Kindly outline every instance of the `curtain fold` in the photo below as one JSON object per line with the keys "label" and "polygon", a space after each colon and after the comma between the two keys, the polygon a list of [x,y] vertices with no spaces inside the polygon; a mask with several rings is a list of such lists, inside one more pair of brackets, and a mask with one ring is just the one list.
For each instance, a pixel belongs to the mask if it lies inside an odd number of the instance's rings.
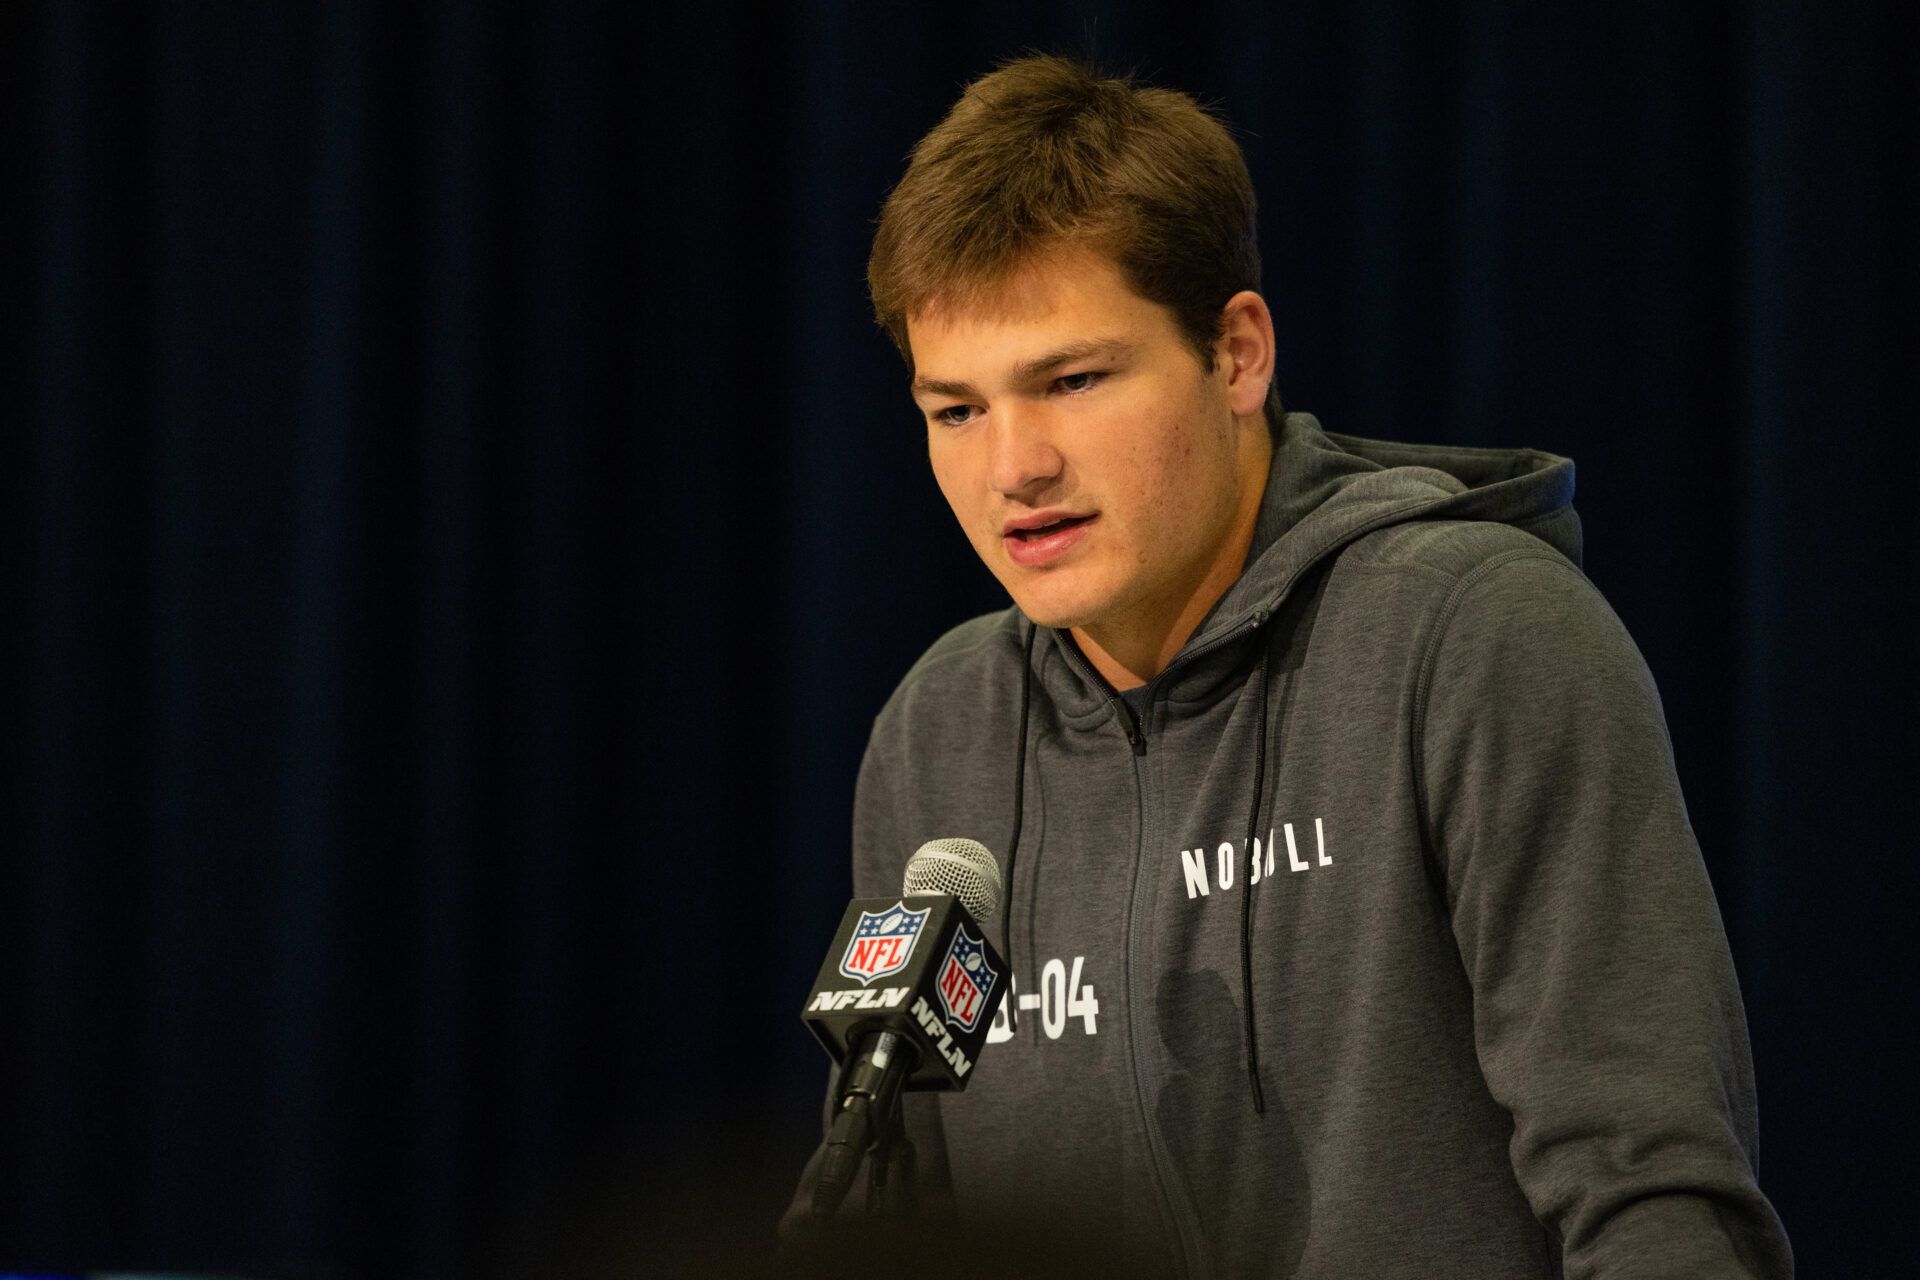
{"label": "curtain fold", "polygon": [[1905,919],[1919,899],[1906,811],[1919,700],[1903,672],[1915,574],[1916,128],[1916,18],[1906,6],[1763,3],[1715,7],[1209,3],[1172,10],[1045,3],[1022,11],[721,2],[674,13],[626,5],[201,5],[172,0],[134,10],[95,3],[34,4],[7,48],[6,406],[0,900],[11,909],[0,1078],[0,1266],[225,1268],[261,1274],[498,1274],[624,1258],[646,1230],[699,1234],[691,1205],[756,1249],[808,1149],[824,1065],[792,1007],[847,893],[845,830],[866,727],[907,665],[948,626],[1003,603],[932,486],[901,363],[866,314],[862,277],[872,221],[908,150],[969,78],[1029,46],[1084,54],[1202,96],[1232,121],[1255,173],[1285,400],[1352,434],[1554,449],[1579,461],[1592,574],[1649,657],[1747,994],[1766,1143],[1762,1175],[1810,1272],[1865,1273],[1914,1252],[1890,1236],[1911,1157],[1885,1120],[1905,1110],[1899,1015],[1919,968]]}

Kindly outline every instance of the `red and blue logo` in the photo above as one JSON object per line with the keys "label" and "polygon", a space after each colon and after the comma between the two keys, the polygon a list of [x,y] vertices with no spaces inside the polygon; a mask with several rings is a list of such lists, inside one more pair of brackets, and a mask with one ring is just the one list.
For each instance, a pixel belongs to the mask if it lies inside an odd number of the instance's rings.
{"label": "red and blue logo", "polygon": [[907,965],[915,944],[932,909],[908,910],[902,902],[880,912],[863,912],[853,931],[853,936],[839,966],[840,973],[864,984],[899,971]]}
{"label": "red and blue logo", "polygon": [[948,1021],[963,1031],[972,1032],[977,1026],[999,976],[988,962],[983,940],[971,937],[959,926],[940,970],[937,985],[938,996],[945,1008]]}

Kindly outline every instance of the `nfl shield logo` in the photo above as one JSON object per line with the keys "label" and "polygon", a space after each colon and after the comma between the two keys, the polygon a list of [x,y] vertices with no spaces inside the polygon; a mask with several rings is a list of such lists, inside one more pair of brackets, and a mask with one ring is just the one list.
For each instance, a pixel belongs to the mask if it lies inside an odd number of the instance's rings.
{"label": "nfl shield logo", "polygon": [[937,984],[939,997],[945,1008],[949,1022],[967,1032],[974,1031],[999,975],[988,964],[983,940],[970,937],[961,926],[956,929],[954,940],[941,966]]}
{"label": "nfl shield logo", "polygon": [[932,909],[908,910],[902,902],[880,912],[862,912],[849,945],[839,965],[841,974],[864,983],[902,970],[908,962],[914,945]]}

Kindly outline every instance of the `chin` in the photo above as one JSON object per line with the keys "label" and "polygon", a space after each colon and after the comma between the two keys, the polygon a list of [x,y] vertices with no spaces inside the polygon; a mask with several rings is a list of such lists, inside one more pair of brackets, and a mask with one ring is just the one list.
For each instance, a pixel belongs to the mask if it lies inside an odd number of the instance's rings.
{"label": "chin", "polygon": [[1087,626],[1100,616],[1100,610],[1093,602],[1069,598],[1065,593],[1030,590],[1014,590],[1009,586],[1009,594],[1018,608],[1035,624],[1056,629],[1064,629]]}

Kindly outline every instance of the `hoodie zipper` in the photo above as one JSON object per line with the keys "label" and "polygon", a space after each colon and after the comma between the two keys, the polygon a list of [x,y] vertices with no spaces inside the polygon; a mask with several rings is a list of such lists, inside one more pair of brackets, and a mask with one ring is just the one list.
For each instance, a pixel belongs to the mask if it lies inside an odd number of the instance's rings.
{"label": "hoodie zipper", "polygon": [[[1136,845],[1127,911],[1125,957],[1126,988],[1131,1006],[1133,993],[1139,989],[1140,932],[1137,925],[1148,820],[1145,734],[1132,708],[1078,650],[1077,645],[1063,645],[1071,662],[1103,692],[1106,700],[1116,712],[1133,755],[1136,802]],[[1163,1215],[1172,1230],[1182,1275],[1195,1275],[1189,1242],[1189,1232],[1173,1197],[1169,1172],[1170,1159],[1164,1151],[1147,1103],[1140,1022],[1130,1006],[1127,1021],[1130,1066],[1136,1104],[1147,1146],[1148,1166]]]}
{"label": "hoodie zipper", "polygon": [[1134,755],[1139,758],[1146,754],[1147,743],[1144,731],[1131,704],[1116,694],[1109,693],[1109,699],[1124,718],[1123,727]]}
{"label": "hoodie zipper", "polygon": [[[1072,644],[1061,646],[1071,662],[1104,693],[1107,702],[1120,714],[1120,722],[1133,753],[1137,803],[1134,873],[1128,908],[1126,955],[1127,990],[1130,998],[1138,988],[1142,931],[1138,925],[1147,840],[1146,735],[1132,708]],[[1143,1070],[1142,1022],[1128,1011],[1129,1045],[1135,1096],[1148,1149],[1149,1165],[1163,1210],[1173,1229],[1183,1275],[1204,1274],[1204,1267],[1193,1242],[1200,1231],[1196,1213],[1183,1214],[1175,1193],[1175,1182],[1169,1172],[1172,1163],[1149,1110]],[[1254,632],[1270,616],[1266,609],[1256,609],[1242,625],[1224,629],[1217,638],[1186,653],[1147,683],[1149,687],[1175,667],[1199,658],[1240,635]],[[1183,1196],[1188,1210],[1193,1210],[1189,1196]]]}

